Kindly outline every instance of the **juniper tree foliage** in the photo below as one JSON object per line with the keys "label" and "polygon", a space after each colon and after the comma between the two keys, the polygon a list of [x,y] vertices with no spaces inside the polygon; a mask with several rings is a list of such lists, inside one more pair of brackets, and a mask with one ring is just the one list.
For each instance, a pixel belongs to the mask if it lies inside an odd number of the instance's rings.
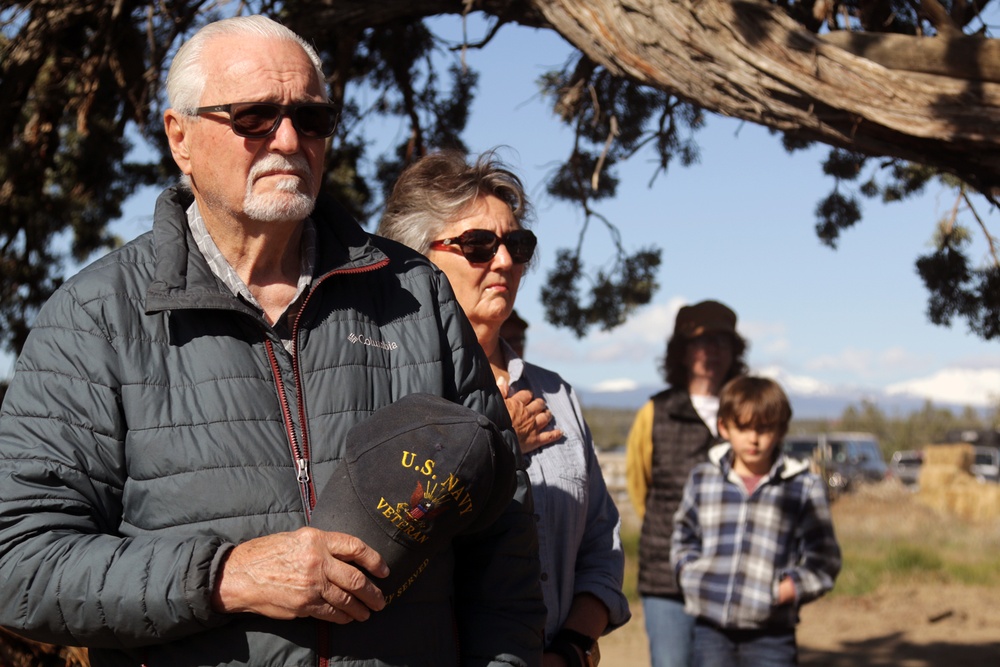
{"label": "juniper tree foliage", "polygon": [[[831,178],[831,193],[816,205],[818,239],[834,248],[840,235],[861,220],[863,199],[902,200],[934,183],[953,188],[962,206],[934,230],[935,249],[916,263],[929,291],[928,317],[941,325],[959,317],[984,339],[1000,337],[1000,272],[995,254],[984,259],[971,255],[972,239],[990,230],[976,209],[993,206],[1000,187],[1000,153],[992,145],[996,111],[994,40],[961,35],[988,32],[979,14],[989,1],[807,0],[704,0],[693,5],[665,1],[643,15],[645,4],[592,0],[246,0],[240,4],[206,0],[2,0],[0,8],[0,345],[18,352],[36,311],[62,280],[68,265],[118,245],[107,225],[121,214],[122,203],[142,185],[170,183],[176,173],[161,131],[164,70],[180,41],[205,22],[235,12],[271,14],[317,44],[326,62],[332,96],[343,108],[323,184],[369,226],[392,182],[407,163],[436,148],[460,148],[477,78],[461,59],[461,48],[488,48],[491,35],[513,23],[557,31],[580,50],[564,67],[540,77],[539,88],[576,135],[547,186],[546,195],[576,203],[585,214],[578,244],[561,251],[547,281],[548,319],[583,336],[592,326],[611,328],[652,297],[660,255],[656,248],[627,249],[629,233],[601,215],[600,202],[615,195],[619,165],[641,151],[657,156],[650,183],[673,167],[698,162],[697,133],[711,111],[771,126],[790,151],[821,141],[833,147],[822,168]],[[423,22],[430,15],[485,13],[493,28],[461,45],[444,43]],[[366,118],[380,115],[399,119],[410,130],[394,149],[376,156],[364,132]],[[584,236],[598,228],[612,236],[612,252],[601,266],[585,267],[580,253]],[[840,100],[866,99],[884,91],[914,128],[892,120],[897,109],[838,106]],[[142,163],[130,158],[134,142],[152,150],[153,157]]]}
{"label": "juniper tree foliage", "polygon": [[146,128],[156,87],[146,78],[161,64],[165,53],[157,47],[183,26],[158,21],[148,38],[140,32],[134,15],[141,3],[123,2],[119,12],[112,3],[55,2],[3,3],[0,45],[0,276],[0,341],[7,350],[20,350],[35,312],[61,282],[67,259],[81,260],[98,250],[113,247],[119,241],[108,234],[107,223],[121,216],[121,203],[140,185],[157,181],[159,164],[136,164],[125,159],[131,146],[126,127]]}

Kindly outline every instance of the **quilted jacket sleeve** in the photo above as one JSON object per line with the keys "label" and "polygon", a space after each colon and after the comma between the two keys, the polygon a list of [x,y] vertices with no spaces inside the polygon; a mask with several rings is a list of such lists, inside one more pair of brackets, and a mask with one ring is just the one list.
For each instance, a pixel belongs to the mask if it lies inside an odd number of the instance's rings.
{"label": "quilted jacket sleeve", "polygon": [[28,637],[59,644],[122,647],[159,642],[197,632],[226,620],[210,611],[211,572],[224,544],[219,538],[124,537],[120,531],[127,464],[124,444],[127,428],[121,409],[120,383],[111,327],[98,323],[101,313],[64,286],[41,311],[19,359],[0,414],[0,582],[0,624]]}
{"label": "quilted jacket sleeve", "polygon": [[530,484],[517,441],[488,363],[467,320],[452,296],[450,286],[444,280],[441,288],[442,320],[451,343],[456,386],[461,403],[491,418],[503,431],[507,443],[516,454],[519,464],[515,495],[506,511],[491,527],[476,535],[463,538],[456,543],[456,590],[462,661],[465,666],[500,665],[535,666],[541,663],[545,609],[541,594],[537,535],[530,493]]}

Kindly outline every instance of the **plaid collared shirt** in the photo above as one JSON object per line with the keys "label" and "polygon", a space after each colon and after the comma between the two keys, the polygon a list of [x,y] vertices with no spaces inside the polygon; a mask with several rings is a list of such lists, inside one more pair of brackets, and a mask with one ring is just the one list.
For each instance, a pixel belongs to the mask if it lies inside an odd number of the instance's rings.
{"label": "plaid collared shirt", "polygon": [[[263,313],[263,308],[240,277],[226,259],[211,236],[200,213],[197,202],[193,202],[186,212],[189,226],[196,244],[212,271],[232,293]],[[301,300],[311,281],[315,263],[316,247],[316,234],[315,223],[308,216],[303,222],[303,229],[301,243],[301,268],[295,295],[285,310],[272,326],[281,339],[284,346],[290,353],[294,353],[290,319],[297,311]]]}
{"label": "plaid collared shirt", "polygon": [[[841,568],[841,554],[835,536],[823,479],[808,471],[807,463],[780,456],[751,494],[731,467],[732,451],[727,442],[712,449],[709,462],[695,466],[688,479],[681,504],[675,518],[671,556],[685,599],[685,611],[721,627],[737,629],[791,629],[798,622],[798,607],[830,591]],[[789,576],[795,584],[796,603],[776,606],[779,581]]]}

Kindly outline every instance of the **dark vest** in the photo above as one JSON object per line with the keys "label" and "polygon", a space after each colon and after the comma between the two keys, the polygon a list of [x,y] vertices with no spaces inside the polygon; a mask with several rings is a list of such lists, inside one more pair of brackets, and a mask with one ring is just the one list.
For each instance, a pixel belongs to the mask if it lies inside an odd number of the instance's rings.
{"label": "dark vest", "polygon": [[696,412],[687,392],[675,389],[668,389],[653,396],[652,452],[651,481],[647,492],[645,514],[640,538],[638,588],[640,594],[681,598],[670,561],[671,536],[673,529],[673,517],[680,504],[685,483],[690,472],[696,464],[707,460],[709,448],[718,442]]}

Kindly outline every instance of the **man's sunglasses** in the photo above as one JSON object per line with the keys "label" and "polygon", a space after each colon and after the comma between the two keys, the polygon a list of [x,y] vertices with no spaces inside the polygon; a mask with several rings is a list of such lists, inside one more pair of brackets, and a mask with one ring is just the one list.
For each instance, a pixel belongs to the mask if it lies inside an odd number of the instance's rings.
{"label": "man's sunglasses", "polygon": [[490,261],[496,254],[501,244],[505,246],[513,262],[517,264],[525,264],[532,258],[537,242],[536,236],[529,230],[517,230],[509,232],[500,237],[491,231],[483,229],[472,229],[464,232],[460,236],[435,241],[429,246],[433,249],[450,249],[457,247],[470,263],[484,263]]}
{"label": "man's sunglasses", "polygon": [[193,115],[223,112],[228,113],[231,127],[235,134],[242,137],[254,139],[262,139],[274,133],[285,116],[289,117],[292,121],[293,126],[300,135],[311,138],[324,138],[332,135],[336,127],[338,115],[335,105],[327,103],[300,103],[288,105],[264,102],[244,102],[194,108]]}

